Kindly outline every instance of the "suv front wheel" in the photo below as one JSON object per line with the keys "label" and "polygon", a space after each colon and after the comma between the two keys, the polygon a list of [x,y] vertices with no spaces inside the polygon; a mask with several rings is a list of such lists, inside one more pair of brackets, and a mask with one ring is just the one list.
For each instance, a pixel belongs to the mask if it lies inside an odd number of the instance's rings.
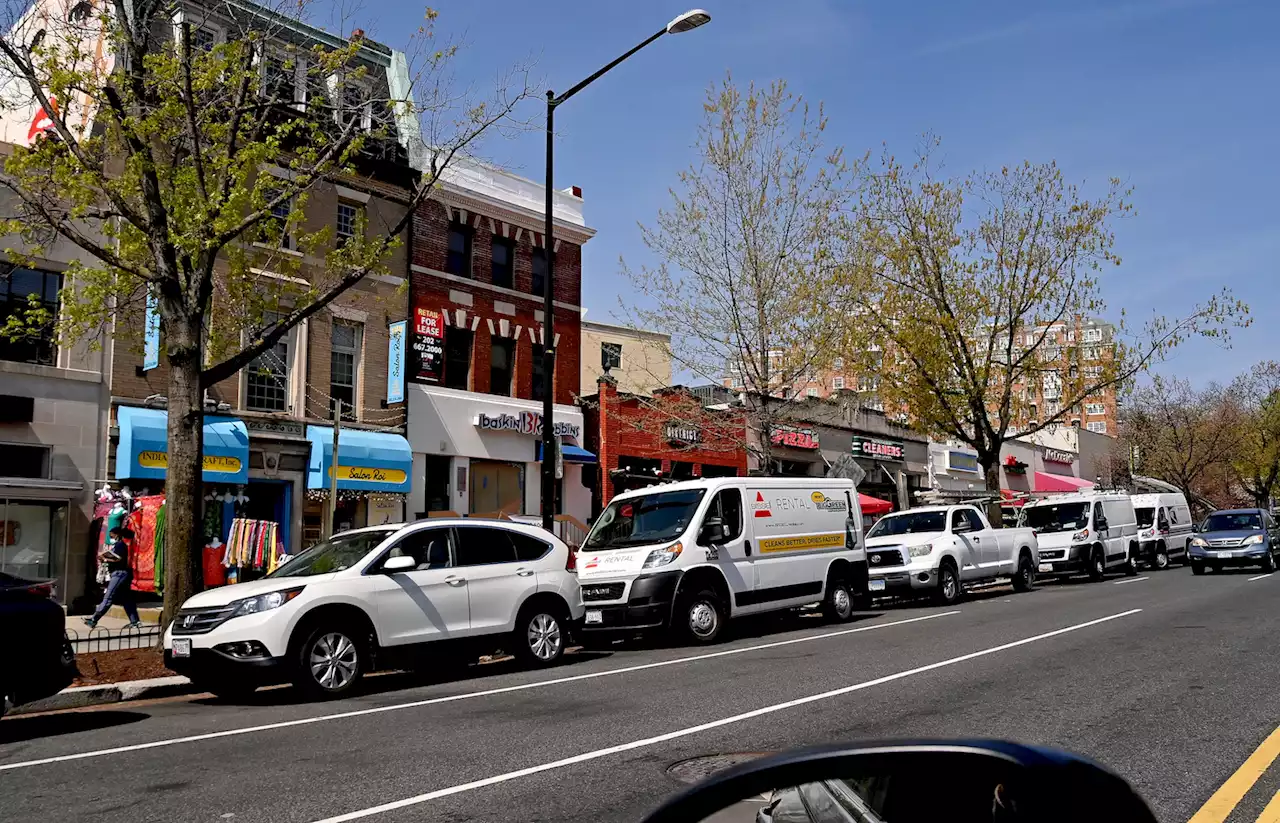
{"label": "suv front wheel", "polygon": [[566,625],[559,611],[542,604],[522,610],[515,632],[515,653],[526,665],[547,666],[557,662],[563,653],[566,643]]}
{"label": "suv front wheel", "polygon": [[350,692],[363,676],[367,665],[366,654],[359,641],[357,633],[343,626],[322,624],[311,631],[299,648],[295,663],[297,670],[294,684],[313,697],[327,699],[340,697]]}

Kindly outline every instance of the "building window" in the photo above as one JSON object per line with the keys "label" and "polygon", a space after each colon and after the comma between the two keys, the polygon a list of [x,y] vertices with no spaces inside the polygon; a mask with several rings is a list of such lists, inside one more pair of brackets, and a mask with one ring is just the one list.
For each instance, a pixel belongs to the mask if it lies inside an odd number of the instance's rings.
{"label": "building window", "polygon": [[862,375],[858,377],[857,391],[864,393],[873,393],[878,391],[880,383],[879,377],[875,375]]}
{"label": "building window", "polygon": [[832,389],[837,391],[845,389],[845,378],[842,376],[838,376],[833,378],[832,383]]}
{"label": "building window", "polygon": [[601,342],[601,365],[603,370],[609,370],[621,368],[622,362],[622,352],[623,348],[621,343],[611,342]]}
{"label": "building window", "polygon": [[193,52],[212,52],[221,39],[220,32],[210,28],[202,26],[198,27],[191,27],[191,43]]}
{"label": "building window", "polygon": [[[547,262],[545,249],[539,248],[533,248],[531,262],[532,266],[531,293],[540,296],[545,296],[547,279]],[[551,259],[554,265],[554,253]]]}
{"label": "building window", "polygon": [[[294,197],[288,197],[271,207],[271,219],[264,221],[263,241],[274,242],[279,248],[289,250],[296,250],[296,239],[293,235],[288,222],[293,211]],[[276,200],[283,192],[278,189],[271,189],[265,194],[268,202]]]}
{"label": "building window", "polygon": [[837,371],[842,371],[844,368],[844,359],[841,357],[836,357],[833,362],[833,369]]}
{"label": "building window", "polygon": [[1098,343],[1103,341],[1103,330],[1100,328],[1090,328],[1084,330],[1082,336],[1083,343]]}
{"label": "building window", "polygon": [[1101,403],[1087,403],[1085,406],[1085,411],[1087,415],[1096,416],[1105,414],[1105,406]]}
{"label": "building window", "polygon": [[1102,366],[1084,366],[1084,372],[1085,376],[1092,379],[1097,379],[1102,377]]}
{"label": "building window", "polygon": [[40,479],[49,479],[50,455],[51,451],[50,447],[0,443],[0,476]]}
{"label": "building window", "polygon": [[[356,409],[359,368],[359,357],[362,334],[361,324],[336,319],[332,326],[331,354],[330,395],[335,406],[338,401],[342,402],[342,420],[355,421],[358,417]],[[334,410],[330,409],[330,418]]]}
{"label": "building window", "polygon": [[509,239],[494,235],[492,239],[491,249],[492,269],[492,284],[498,286],[511,289],[514,279],[514,243]]}
{"label": "building window", "polygon": [[462,223],[455,222],[450,225],[448,232],[446,267],[448,273],[468,278],[472,277],[472,246],[473,232],[472,228]]}
{"label": "building window", "polygon": [[820,396],[818,389],[810,387],[806,389],[806,397],[811,398],[819,398]]}
{"label": "building window", "polygon": [[545,386],[544,347],[538,344],[532,344],[532,363],[531,374],[532,378],[531,389],[531,399],[536,400],[543,400],[546,395]]}
{"label": "building window", "polygon": [[1103,434],[1107,434],[1107,425],[1106,421],[1091,421],[1087,423],[1087,430],[1091,432]]}
{"label": "building window", "polygon": [[360,211],[360,207],[354,204],[343,202],[338,203],[335,224],[335,233],[337,244],[339,248],[355,237],[357,230],[357,225]]}
{"label": "building window", "polygon": [[297,87],[298,63],[296,59],[277,52],[268,52],[262,62],[262,95],[269,101],[291,104],[297,102]]}
{"label": "building window", "polygon": [[444,385],[449,388],[465,390],[469,389],[473,334],[470,330],[453,326],[446,328],[445,343],[445,362]]}
{"label": "building window", "polygon": [[337,104],[333,107],[333,119],[340,128],[345,128],[348,121],[355,121],[356,128],[367,131],[373,127],[373,106],[371,90],[358,80],[345,78],[342,74],[330,76],[328,83],[327,96]]}
{"label": "building window", "polygon": [[4,328],[11,317],[21,323],[23,331],[11,337],[0,333],[0,360],[4,360],[46,365],[57,365],[57,348],[54,341],[54,331],[60,305],[59,301],[62,278],[61,274],[11,266],[6,273],[0,274],[0,329]]}
{"label": "building window", "polygon": [[[289,391],[289,335],[285,334],[275,345],[261,353],[249,366],[246,383],[246,409],[259,411],[287,411]],[[280,319],[279,315],[269,313],[263,319],[263,329],[268,328]]]}
{"label": "building window", "polygon": [[1057,373],[1050,372],[1043,376],[1043,394],[1046,399],[1058,399],[1061,395],[1061,379]]}
{"label": "building window", "polygon": [[1028,411],[1030,416],[1033,420],[1038,417],[1038,408],[1036,404],[1032,403],[1029,407]]}
{"label": "building window", "polygon": [[493,338],[491,344],[490,373],[490,393],[509,396],[511,394],[515,344],[513,340]]}

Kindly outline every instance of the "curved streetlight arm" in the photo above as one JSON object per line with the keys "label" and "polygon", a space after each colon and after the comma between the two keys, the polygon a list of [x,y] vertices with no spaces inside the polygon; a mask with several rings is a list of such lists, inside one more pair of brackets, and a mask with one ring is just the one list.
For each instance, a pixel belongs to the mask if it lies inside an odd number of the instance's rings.
{"label": "curved streetlight arm", "polygon": [[553,108],[564,102],[616,66],[663,35],[668,33],[667,27],[660,30],[566,91],[555,97],[548,96],[548,107]]}

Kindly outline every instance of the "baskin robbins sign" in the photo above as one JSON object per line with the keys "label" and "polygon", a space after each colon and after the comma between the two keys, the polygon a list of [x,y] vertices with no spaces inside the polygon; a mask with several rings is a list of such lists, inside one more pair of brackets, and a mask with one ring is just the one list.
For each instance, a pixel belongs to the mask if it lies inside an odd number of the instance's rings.
{"label": "baskin robbins sign", "polygon": [[[477,414],[474,423],[476,428],[486,431],[511,431],[526,436],[542,436],[543,418],[540,413],[529,411],[522,411],[518,415],[505,413],[493,415],[482,413]],[[580,437],[581,429],[579,425],[565,421],[558,421],[553,424],[553,433],[558,436]]]}

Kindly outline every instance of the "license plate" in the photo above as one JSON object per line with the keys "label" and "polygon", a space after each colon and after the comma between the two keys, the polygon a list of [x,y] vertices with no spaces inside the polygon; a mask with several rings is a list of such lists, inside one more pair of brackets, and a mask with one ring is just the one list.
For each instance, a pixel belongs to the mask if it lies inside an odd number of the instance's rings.
{"label": "license plate", "polygon": [[1052,564],[1048,563],[1040,563],[1038,566],[1038,573],[1050,573],[1054,570]]}
{"label": "license plate", "polygon": [[585,616],[585,624],[601,624],[603,621],[603,615],[601,610],[587,610]]}
{"label": "license plate", "polygon": [[173,639],[172,652],[174,657],[189,657],[191,653],[191,639]]}
{"label": "license plate", "polygon": [[1232,557],[1232,552],[1228,551],[1220,551],[1216,553],[1217,559],[1227,559]]}
{"label": "license plate", "polygon": [[884,591],[886,587],[885,581],[881,579],[868,580],[868,586],[870,591]]}

